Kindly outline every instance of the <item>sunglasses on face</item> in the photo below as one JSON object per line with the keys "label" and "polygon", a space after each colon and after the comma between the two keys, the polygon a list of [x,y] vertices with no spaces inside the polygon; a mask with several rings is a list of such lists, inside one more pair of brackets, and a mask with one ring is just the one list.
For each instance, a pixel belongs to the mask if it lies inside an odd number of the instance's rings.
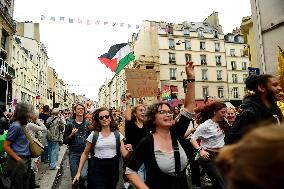
{"label": "sunglasses on face", "polygon": [[173,111],[169,110],[161,110],[157,112],[160,114],[163,115],[169,114],[170,115],[174,114],[173,113]]}
{"label": "sunglasses on face", "polygon": [[107,115],[103,115],[105,116],[99,116],[99,120],[103,120],[105,117],[107,119],[111,116]]}

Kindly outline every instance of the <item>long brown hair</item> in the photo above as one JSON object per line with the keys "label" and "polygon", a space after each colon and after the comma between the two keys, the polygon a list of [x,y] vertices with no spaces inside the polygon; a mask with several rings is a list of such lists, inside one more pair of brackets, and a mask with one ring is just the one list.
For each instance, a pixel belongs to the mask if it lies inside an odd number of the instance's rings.
{"label": "long brown hair", "polygon": [[245,188],[252,189],[278,189],[283,188],[283,184],[284,176],[283,172],[284,168],[284,126],[283,124],[279,126],[272,125],[259,128],[253,130],[243,137],[237,144],[225,146],[224,148],[220,150],[219,156],[217,157],[216,162],[222,173],[226,176],[229,185],[228,188],[241,189]]}
{"label": "long brown hair", "polygon": [[113,118],[111,115],[111,111],[107,108],[105,107],[101,107],[103,108],[100,108],[96,110],[95,111],[93,114],[93,118],[96,124],[94,124],[94,130],[98,131],[99,133],[102,129],[102,127],[99,121],[99,113],[103,111],[107,111],[108,112],[111,119],[110,124],[110,130],[113,131],[118,130],[118,127]]}

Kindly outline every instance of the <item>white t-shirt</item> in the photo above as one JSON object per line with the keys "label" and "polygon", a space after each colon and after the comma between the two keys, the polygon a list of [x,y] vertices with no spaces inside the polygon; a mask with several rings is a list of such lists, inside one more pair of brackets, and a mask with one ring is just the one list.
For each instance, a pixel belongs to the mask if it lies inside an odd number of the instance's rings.
{"label": "white t-shirt", "polygon": [[[116,141],[115,136],[113,132],[111,132],[111,134],[105,137],[101,135],[101,132],[99,132],[99,134],[97,142],[95,145],[94,156],[101,159],[106,158],[112,158],[117,154],[116,149]],[[87,140],[88,142],[92,143],[94,134],[94,130],[88,137]],[[119,131],[120,136],[120,140],[123,140],[124,138],[124,137]]]}
{"label": "white t-shirt", "polygon": [[209,119],[197,127],[196,131],[194,133],[191,138],[195,140],[197,139],[201,139],[201,143],[200,144],[203,149],[214,148],[221,148],[225,145],[224,140],[225,135],[224,133],[219,126],[217,122],[216,124],[212,119]]}

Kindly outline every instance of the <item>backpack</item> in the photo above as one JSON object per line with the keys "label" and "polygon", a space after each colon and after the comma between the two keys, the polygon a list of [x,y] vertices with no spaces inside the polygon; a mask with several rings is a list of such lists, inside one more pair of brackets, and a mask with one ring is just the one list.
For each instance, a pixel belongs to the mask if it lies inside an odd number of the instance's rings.
{"label": "backpack", "polygon": [[[91,156],[91,167],[93,167],[94,161],[94,155],[95,155],[94,151],[95,145],[97,142],[99,136],[99,132],[98,131],[94,131],[93,139],[92,141]],[[120,135],[118,131],[116,130],[114,131],[113,132],[115,136],[116,142],[116,147],[117,155],[120,156]]]}

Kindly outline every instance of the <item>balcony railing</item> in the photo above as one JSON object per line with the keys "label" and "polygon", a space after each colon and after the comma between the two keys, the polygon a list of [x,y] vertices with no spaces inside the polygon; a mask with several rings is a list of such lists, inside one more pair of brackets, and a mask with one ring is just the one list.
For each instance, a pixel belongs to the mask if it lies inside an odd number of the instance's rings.
{"label": "balcony railing", "polygon": [[9,13],[7,9],[8,8],[4,8],[6,7],[0,2],[0,11],[1,15],[5,18],[7,22],[11,27],[14,31],[15,33],[16,31],[16,23],[13,19],[11,15]]}

